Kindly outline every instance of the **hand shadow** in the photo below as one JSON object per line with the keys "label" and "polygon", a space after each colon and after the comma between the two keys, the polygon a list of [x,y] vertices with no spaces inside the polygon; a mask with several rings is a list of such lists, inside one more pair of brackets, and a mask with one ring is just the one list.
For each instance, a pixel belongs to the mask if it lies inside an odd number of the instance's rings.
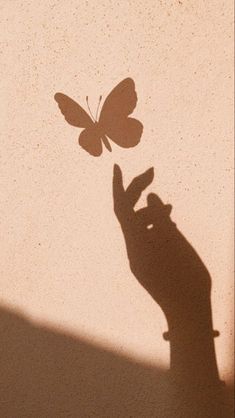
{"label": "hand shadow", "polygon": [[[149,194],[147,198],[147,206],[135,212],[134,208],[141,194],[152,181],[154,176],[153,168],[134,178],[125,191],[123,185],[121,167],[114,165],[113,188],[114,210],[119,221],[124,235],[131,271],[140,283],[160,306],[165,314],[170,332],[165,333],[165,339],[170,340],[170,375],[175,387],[179,388],[179,399],[184,403],[190,402],[190,416],[215,417],[225,417],[221,388],[216,361],[213,337],[220,334],[213,332],[210,296],[211,288],[211,279],[208,271],[199,256],[177,227],[170,217],[172,206],[164,204],[156,194]],[[182,389],[186,399],[182,400]]]}

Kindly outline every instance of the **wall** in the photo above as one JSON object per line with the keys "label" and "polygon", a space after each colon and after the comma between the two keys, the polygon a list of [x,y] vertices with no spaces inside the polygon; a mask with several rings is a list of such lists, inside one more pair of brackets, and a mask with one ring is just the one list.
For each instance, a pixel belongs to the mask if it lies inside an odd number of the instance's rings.
{"label": "wall", "polygon": [[[0,266],[1,305],[24,313],[28,319],[69,332],[94,344],[100,344],[116,353],[159,367],[167,367],[169,363],[169,347],[161,335],[168,327],[160,309],[140,286],[130,272],[122,233],[113,212],[112,191],[112,169],[116,161],[122,168],[126,185],[136,175],[154,165],[155,179],[150,189],[159,194],[163,201],[173,205],[172,218],[200,255],[211,274],[213,282],[212,296],[214,327],[222,333],[216,340],[217,358],[221,377],[229,383],[232,379],[232,126],[232,2],[176,1],[74,1],[16,1],[0,1],[2,33],[0,44],[1,56],[1,177],[1,219],[2,245]],[[77,145],[79,130],[67,124],[61,115],[53,98],[57,90],[67,94],[86,107],[85,96],[89,96],[92,109],[96,108],[99,94],[106,96],[115,85],[127,76],[135,79],[138,102],[134,115],[145,125],[141,143],[133,149],[124,150],[114,145],[111,155],[106,149],[100,158],[92,158]]]}

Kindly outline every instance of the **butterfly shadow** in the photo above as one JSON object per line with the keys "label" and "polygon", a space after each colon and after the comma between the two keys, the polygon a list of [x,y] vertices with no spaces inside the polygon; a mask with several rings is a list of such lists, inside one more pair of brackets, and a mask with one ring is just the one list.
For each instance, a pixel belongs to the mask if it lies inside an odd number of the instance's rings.
{"label": "butterfly shadow", "polygon": [[[1,306],[0,311],[0,416],[4,418],[81,418],[90,417],[107,418],[111,417],[160,418],[182,418],[182,407],[178,410],[177,405],[184,402],[185,396],[183,392],[172,390],[166,371],[159,367],[154,367],[126,356],[104,346],[87,341],[77,335],[33,322],[20,312]],[[194,415],[183,415],[192,418]],[[207,414],[199,416],[205,418]],[[209,416],[215,418],[217,414]]]}
{"label": "butterfly shadow", "polygon": [[130,78],[126,78],[117,85],[106,98],[102,107],[98,118],[98,113],[102,98],[101,95],[95,117],[93,115],[89,107],[88,97],[86,97],[87,104],[90,115],[75,101],[63,93],[56,93],[54,97],[66,121],[71,125],[83,129],[78,138],[79,145],[91,155],[96,157],[101,155],[103,150],[103,144],[108,151],[112,151],[110,141],[123,148],[130,148],[135,146],[139,143],[143,130],[143,126],[141,122],[136,119],[128,116],[135,110],[137,102],[137,94],[135,90],[135,82]]}

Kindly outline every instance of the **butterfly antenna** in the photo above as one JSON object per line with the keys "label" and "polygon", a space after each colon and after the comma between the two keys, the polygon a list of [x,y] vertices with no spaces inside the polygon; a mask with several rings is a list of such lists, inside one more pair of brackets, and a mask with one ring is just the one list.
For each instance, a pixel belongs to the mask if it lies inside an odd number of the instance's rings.
{"label": "butterfly antenna", "polygon": [[92,114],[90,107],[89,108],[88,96],[86,96],[86,100],[88,108],[90,115],[94,122],[95,122],[95,120]]}
{"label": "butterfly antenna", "polygon": [[98,114],[99,110],[102,99],[102,95],[101,97],[100,95],[99,100],[96,113],[96,120],[97,122]]}

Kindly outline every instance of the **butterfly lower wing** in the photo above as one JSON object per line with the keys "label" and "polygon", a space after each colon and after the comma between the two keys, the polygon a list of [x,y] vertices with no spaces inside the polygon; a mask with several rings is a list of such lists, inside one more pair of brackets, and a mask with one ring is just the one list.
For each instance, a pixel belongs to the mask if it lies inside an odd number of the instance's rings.
{"label": "butterfly lower wing", "polygon": [[102,143],[99,130],[97,130],[96,126],[93,124],[94,125],[82,131],[80,135],[79,136],[79,145],[91,155],[94,156],[100,156],[102,153]]}
{"label": "butterfly lower wing", "polygon": [[61,93],[56,93],[54,97],[56,101],[57,102],[62,114],[64,115],[65,119],[70,125],[82,128],[87,128],[93,125],[94,124],[91,118],[90,117],[86,112],[79,104],[69,97]]}
{"label": "butterfly lower wing", "polygon": [[106,128],[106,133],[109,138],[118,145],[124,148],[128,148],[136,146],[140,141],[141,136],[143,131],[143,126],[140,121],[133,118],[126,118],[118,119],[118,118],[113,120],[113,122],[110,126]]}

